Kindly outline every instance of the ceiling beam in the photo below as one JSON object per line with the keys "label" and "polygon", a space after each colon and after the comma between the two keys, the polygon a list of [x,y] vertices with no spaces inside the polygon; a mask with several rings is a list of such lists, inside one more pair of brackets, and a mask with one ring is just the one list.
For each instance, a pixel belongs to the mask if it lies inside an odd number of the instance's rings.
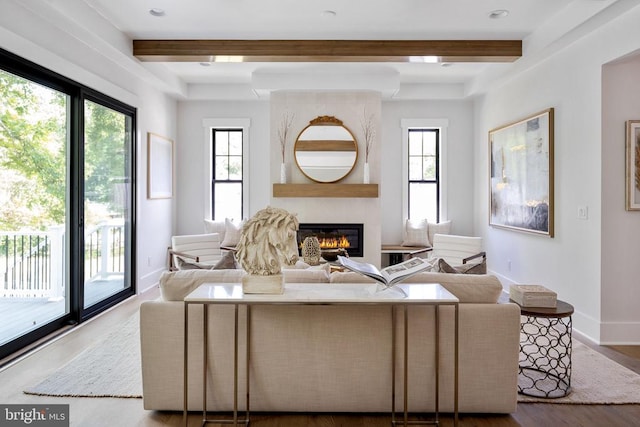
{"label": "ceiling beam", "polygon": [[415,62],[427,57],[424,61],[445,62],[513,62],[522,56],[522,42],[518,40],[133,40],[133,55],[140,60],[146,62]]}

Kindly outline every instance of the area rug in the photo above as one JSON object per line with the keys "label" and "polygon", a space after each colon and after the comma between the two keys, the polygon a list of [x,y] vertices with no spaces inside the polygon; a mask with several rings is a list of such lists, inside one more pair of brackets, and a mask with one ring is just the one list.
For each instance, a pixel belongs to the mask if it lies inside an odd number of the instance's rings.
{"label": "area rug", "polygon": [[559,404],[636,404],[640,403],[640,376],[633,371],[615,362],[574,339],[573,341],[572,358],[571,392],[568,396],[554,399],[547,399],[518,395],[518,403],[530,403],[539,402]]}
{"label": "area rug", "polygon": [[[138,314],[125,322],[105,339],[80,354],[39,384],[24,391],[25,393],[45,396],[141,398],[142,394]],[[573,341],[571,391],[567,397],[555,399],[542,399],[518,395],[518,401],[522,403],[532,403],[541,402],[555,404],[640,404],[640,375],[626,368],[575,340]]]}
{"label": "area rug", "polygon": [[85,350],[36,386],[28,388],[24,393],[43,396],[86,397],[99,398],[106,397],[129,398],[142,398],[141,358],[140,353],[139,315],[137,313],[118,326],[117,331],[111,333],[103,340]]}

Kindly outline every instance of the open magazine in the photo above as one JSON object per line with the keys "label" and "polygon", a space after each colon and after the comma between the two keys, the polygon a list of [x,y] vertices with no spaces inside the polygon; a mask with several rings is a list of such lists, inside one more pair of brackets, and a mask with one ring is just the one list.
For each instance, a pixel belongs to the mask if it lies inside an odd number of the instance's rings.
{"label": "open magazine", "polygon": [[384,268],[380,270],[371,264],[354,261],[349,258],[342,256],[338,256],[338,262],[344,267],[350,270],[367,276],[381,283],[387,287],[390,287],[413,275],[422,271],[430,269],[432,265],[429,261],[422,258],[418,258],[414,257],[401,263]]}

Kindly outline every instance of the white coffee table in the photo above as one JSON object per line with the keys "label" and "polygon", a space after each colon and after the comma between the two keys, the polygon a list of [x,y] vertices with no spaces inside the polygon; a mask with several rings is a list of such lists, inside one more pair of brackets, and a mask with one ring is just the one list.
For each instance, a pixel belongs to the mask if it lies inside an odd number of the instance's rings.
{"label": "white coffee table", "polygon": [[[391,421],[392,425],[438,424],[439,406],[439,338],[438,330],[439,316],[439,307],[443,305],[451,305],[455,307],[454,342],[454,426],[458,424],[458,299],[439,284],[401,284],[389,289],[378,291],[379,286],[374,284],[342,284],[335,286],[324,283],[287,283],[283,294],[243,294],[241,284],[209,284],[205,283],[185,297],[184,366],[184,405],[183,420],[186,427],[188,419],[188,339],[188,309],[191,304],[205,305],[203,320],[203,337],[204,359],[203,374],[207,372],[208,354],[207,332],[208,316],[207,305],[214,304],[234,305],[234,398],[233,421],[207,419],[206,398],[206,375],[203,375],[203,425],[207,423],[249,424],[249,347],[251,333],[250,322],[250,308],[254,305],[280,305],[284,304],[297,305],[387,305],[392,307],[392,321],[395,326],[397,306],[422,305],[435,306],[436,325],[435,332],[435,419],[427,422],[408,420],[408,310],[404,309],[404,376],[403,380],[404,398],[403,421],[395,421],[395,327],[392,327],[392,346],[393,350],[392,369],[392,402]],[[246,306],[247,365],[246,370],[246,412],[243,419],[238,418],[238,309],[240,305]]]}

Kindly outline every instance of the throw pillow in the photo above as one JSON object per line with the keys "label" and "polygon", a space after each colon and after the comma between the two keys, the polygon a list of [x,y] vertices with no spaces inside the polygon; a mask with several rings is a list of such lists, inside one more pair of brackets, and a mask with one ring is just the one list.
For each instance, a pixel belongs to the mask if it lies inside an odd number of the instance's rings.
{"label": "throw pillow", "polygon": [[180,256],[176,256],[176,265],[179,270],[186,270],[205,269],[207,270],[212,269],[212,265],[208,264],[199,263],[192,260],[188,260]]}
{"label": "throw pillow", "polygon": [[230,269],[237,269],[239,266],[234,254],[235,253],[231,251],[227,251],[223,256],[212,268],[213,270]]}
{"label": "throw pillow", "polygon": [[430,246],[429,240],[428,229],[428,223],[427,219],[415,220],[407,219],[405,225],[404,235],[404,239],[401,246]]}
{"label": "throw pillow", "polygon": [[486,274],[486,260],[484,260],[480,263],[473,263],[463,264],[459,266],[452,266],[447,263],[444,259],[440,258],[438,261],[438,265],[440,272],[444,273],[471,274]]}
{"label": "throw pillow", "polygon": [[428,223],[428,242],[427,246],[433,246],[433,236],[436,234],[450,234],[451,230],[451,220],[438,223]]}
{"label": "throw pillow", "polygon": [[214,221],[215,220],[204,219],[204,225],[205,233],[209,234],[214,233],[218,233],[220,237],[220,241],[224,241],[225,230],[226,228],[224,220]]}
{"label": "throw pillow", "polygon": [[236,224],[231,220],[227,218],[225,221],[225,232],[224,239],[220,246],[235,247],[239,242],[242,230],[244,224],[244,220],[237,224]]}

